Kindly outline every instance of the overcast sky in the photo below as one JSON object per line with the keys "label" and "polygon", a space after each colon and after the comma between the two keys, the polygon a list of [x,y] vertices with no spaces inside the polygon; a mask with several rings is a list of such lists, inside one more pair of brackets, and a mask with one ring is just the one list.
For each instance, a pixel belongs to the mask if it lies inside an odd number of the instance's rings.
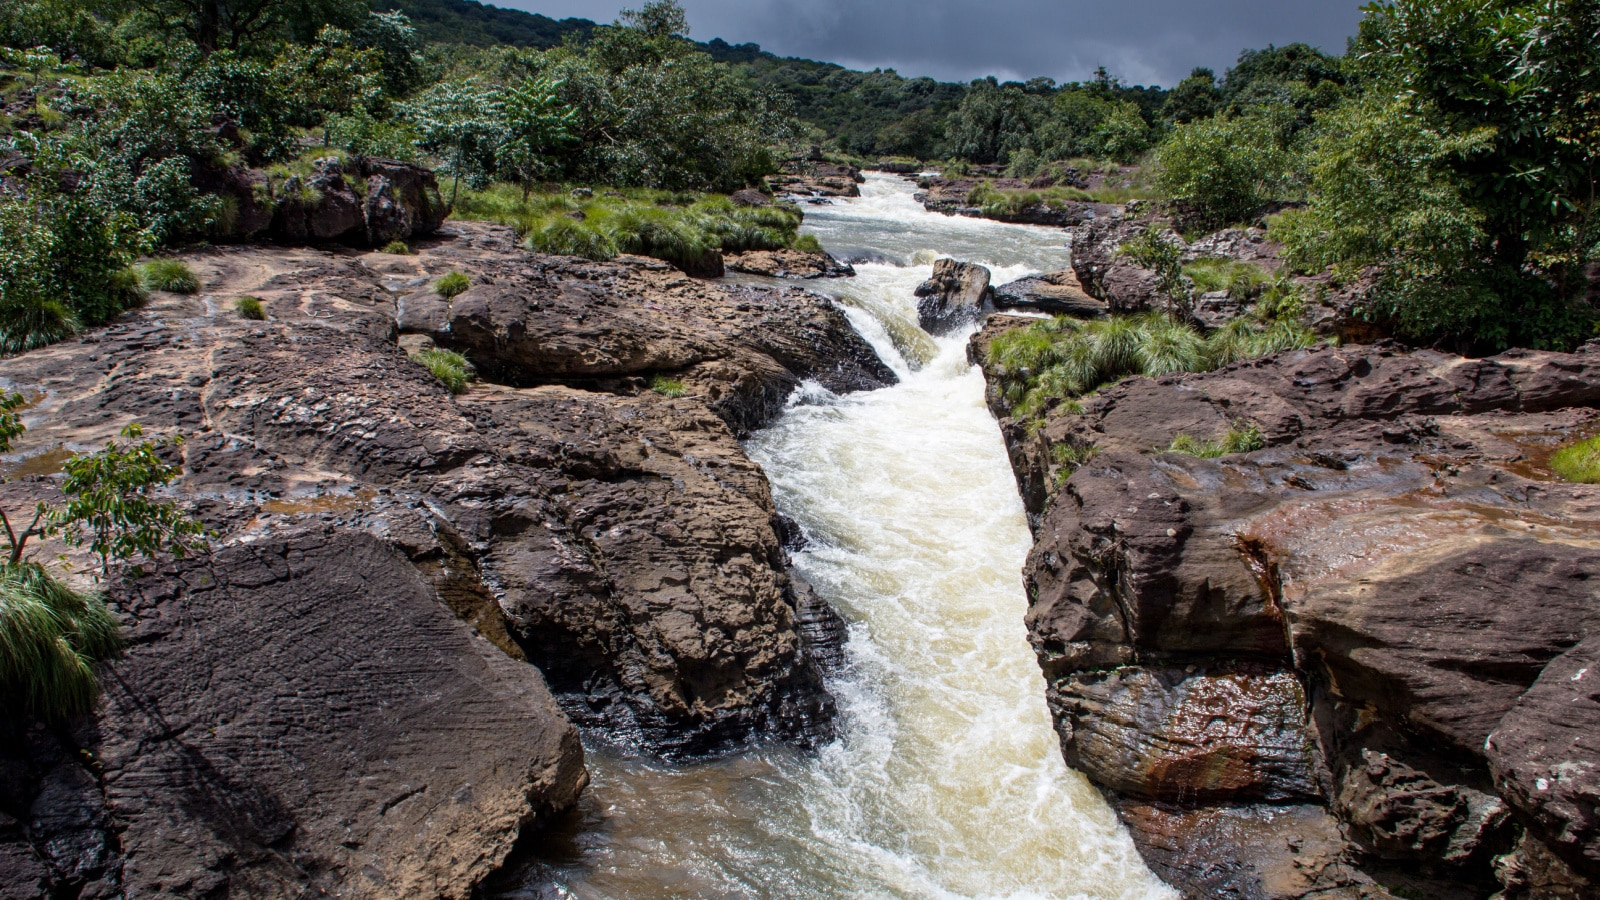
{"label": "overcast sky", "polygon": [[[1127,83],[1173,85],[1197,66],[1209,66],[1221,74],[1243,49],[1301,41],[1338,54],[1355,30],[1363,0],[946,0],[683,0],[695,39],[723,38],[731,43],[755,42],[771,52],[834,62],[857,69],[894,68],[902,74],[961,81],[992,74],[1004,80],[1046,76],[1062,81],[1085,80],[1101,64]],[[558,18],[579,17],[610,23],[621,8],[642,6],[642,0],[497,0],[494,5],[518,8]]]}

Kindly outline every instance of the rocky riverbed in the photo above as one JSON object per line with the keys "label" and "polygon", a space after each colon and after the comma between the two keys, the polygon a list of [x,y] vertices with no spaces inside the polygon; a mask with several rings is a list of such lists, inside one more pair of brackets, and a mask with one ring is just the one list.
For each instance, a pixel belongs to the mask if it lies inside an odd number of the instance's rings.
{"label": "rocky riverbed", "polygon": [[[454,223],[406,257],[339,249],[230,247],[185,254],[203,284],[199,295],[156,294],[145,307],[83,337],[0,362],[0,378],[31,401],[3,496],[14,507],[58,496],[50,474],[66,451],[92,450],[134,420],[150,435],[184,435],[174,496],[215,531],[214,552],[106,584],[113,607],[129,625],[130,650],[106,668],[100,713],[71,731],[8,723],[0,730],[0,894],[7,896],[466,896],[506,858],[519,834],[571,806],[587,781],[574,720],[618,743],[665,756],[722,751],[765,736],[810,743],[830,734],[832,704],[818,673],[842,636],[836,614],[788,574],[787,527],[737,437],[769,420],[803,378],[843,393],[895,380],[830,299],[798,289],[739,287],[690,279],[657,261],[625,257],[607,264],[521,252],[507,228]],[[455,397],[407,352],[432,345],[465,353],[481,380]],[[472,288],[447,300],[430,285],[452,269],[470,276]],[[232,303],[246,294],[262,299],[266,321],[239,318]]]}
{"label": "rocky riverbed", "polygon": [[[1556,445],[1600,430],[1600,345],[1573,354],[1515,351],[1484,360],[1370,344],[1295,351],[1206,374],[1130,379],[1034,426],[1011,418],[991,372],[991,409],[1000,418],[1036,539],[1028,564],[1029,627],[1065,756],[1113,800],[1155,871],[1190,897],[1595,897],[1600,869],[1600,821],[1594,812],[1600,759],[1600,695],[1585,685],[1599,669],[1600,488],[1562,482],[1545,465]],[[1265,449],[1214,460],[1163,452],[1179,434],[1213,440],[1243,422],[1261,429]],[[996,316],[971,345],[980,364],[991,336],[1026,321]]]}

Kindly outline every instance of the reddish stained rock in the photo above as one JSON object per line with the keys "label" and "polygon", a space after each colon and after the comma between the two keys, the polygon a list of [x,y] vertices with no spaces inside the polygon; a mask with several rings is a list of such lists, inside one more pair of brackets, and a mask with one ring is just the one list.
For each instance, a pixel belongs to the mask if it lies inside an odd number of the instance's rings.
{"label": "reddish stained rock", "polygon": [[735,254],[724,254],[724,263],[728,271],[772,277],[800,279],[851,277],[855,275],[853,267],[822,251],[782,250],[754,250]]}

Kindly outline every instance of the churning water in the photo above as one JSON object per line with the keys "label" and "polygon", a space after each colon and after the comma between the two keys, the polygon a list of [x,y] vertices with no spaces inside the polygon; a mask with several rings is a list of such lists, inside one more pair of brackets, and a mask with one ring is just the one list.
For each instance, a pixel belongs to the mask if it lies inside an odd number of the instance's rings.
{"label": "churning water", "polygon": [[840,397],[813,386],[800,390],[783,416],[747,446],[772,481],[779,508],[802,525],[810,545],[794,559],[797,569],[850,621],[849,671],[829,682],[841,711],[841,738],[813,754],[772,747],[713,762],[675,765],[590,752],[593,780],[580,828],[550,863],[565,895],[586,898],[1168,898],[1176,896],[1149,873],[1099,793],[1062,761],[1044,701],[1044,684],[1025,636],[1021,569],[1031,541],[998,429],[983,404],[984,378],[965,361],[966,334],[934,339],[917,328],[913,291],[940,254],[990,265],[998,281],[1067,264],[1061,231],[934,215],[914,203],[908,181],[870,175],[861,199],[808,210],[807,227],[835,252],[873,251],[881,261],[857,265],[858,278],[825,283],[903,381],[888,389]]}

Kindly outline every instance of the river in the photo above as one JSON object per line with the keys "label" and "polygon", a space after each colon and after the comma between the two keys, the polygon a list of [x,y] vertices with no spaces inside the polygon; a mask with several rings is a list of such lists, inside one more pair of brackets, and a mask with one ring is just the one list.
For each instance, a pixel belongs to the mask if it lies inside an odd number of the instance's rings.
{"label": "river", "polygon": [[856,326],[903,379],[892,388],[840,397],[811,385],[800,390],[782,417],[747,445],[772,482],[779,509],[800,523],[810,543],[795,559],[796,568],[850,621],[849,668],[828,684],[840,703],[841,737],[814,753],[774,746],[710,762],[668,764],[592,748],[588,760],[593,780],[577,823],[541,850],[556,896],[601,900],[670,898],[1085,898],[1165,900],[1176,895],[1149,873],[1107,804],[1088,782],[1063,764],[1044,700],[1044,683],[1026,639],[1021,571],[1031,540],[998,429],[983,403],[984,379],[965,359],[966,332],[934,340],[917,327],[913,291],[941,255],[990,265],[998,282],[1067,265],[1061,231],[929,214],[913,200],[908,180],[869,174],[862,198],[807,209],[806,228],[834,253],[870,252],[883,262],[857,264],[858,277],[811,284],[838,297]]}

